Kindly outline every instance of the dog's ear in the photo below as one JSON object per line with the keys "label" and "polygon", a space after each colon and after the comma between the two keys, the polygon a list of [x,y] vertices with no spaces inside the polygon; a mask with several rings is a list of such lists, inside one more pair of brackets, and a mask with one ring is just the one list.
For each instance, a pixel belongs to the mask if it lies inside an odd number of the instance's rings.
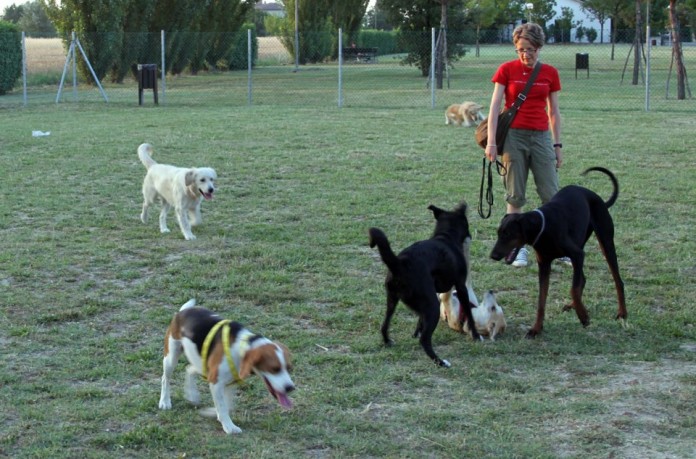
{"label": "dog's ear", "polygon": [[194,169],[190,169],[186,172],[185,179],[185,184],[187,187],[192,185],[195,183],[196,175],[196,170]]}
{"label": "dog's ear", "polygon": [[240,370],[239,371],[239,377],[242,379],[246,379],[252,372],[253,368],[262,357],[260,349],[256,348],[257,349],[252,349],[246,352],[242,361]]}
{"label": "dog's ear", "polygon": [[428,209],[432,211],[435,218],[436,219],[440,218],[439,217],[444,211],[445,210],[441,209],[434,205],[429,205]]}
{"label": "dog's ear", "polygon": [[284,344],[280,343],[276,343],[281,350],[285,361],[286,363],[286,367],[288,371],[291,371],[293,366],[292,363],[292,356],[289,350]]}
{"label": "dog's ear", "polygon": [[467,208],[467,203],[464,201],[463,201],[456,207],[455,212],[456,212],[465,216],[466,216]]}

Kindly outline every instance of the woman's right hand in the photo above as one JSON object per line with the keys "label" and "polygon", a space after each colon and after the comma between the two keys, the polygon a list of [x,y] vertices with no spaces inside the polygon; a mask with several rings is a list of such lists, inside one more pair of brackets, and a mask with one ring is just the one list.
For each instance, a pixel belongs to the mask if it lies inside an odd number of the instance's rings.
{"label": "woman's right hand", "polygon": [[486,156],[490,162],[495,162],[497,158],[498,151],[497,150],[497,146],[495,145],[487,145],[485,152]]}

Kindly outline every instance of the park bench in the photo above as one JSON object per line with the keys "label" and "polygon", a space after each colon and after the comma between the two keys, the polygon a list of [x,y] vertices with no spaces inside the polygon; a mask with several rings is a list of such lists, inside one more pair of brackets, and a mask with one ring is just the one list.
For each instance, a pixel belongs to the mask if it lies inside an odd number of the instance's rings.
{"label": "park bench", "polygon": [[378,48],[364,47],[352,47],[348,48],[343,48],[343,54],[344,62],[365,63],[373,63],[377,62],[377,58]]}

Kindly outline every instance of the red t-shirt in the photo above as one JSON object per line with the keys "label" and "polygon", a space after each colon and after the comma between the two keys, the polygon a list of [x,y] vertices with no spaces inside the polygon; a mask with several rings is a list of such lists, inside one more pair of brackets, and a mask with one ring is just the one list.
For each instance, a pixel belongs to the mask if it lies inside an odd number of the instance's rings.
{"label": "red t-shirt", "polygon": [[[528,93],[526,99],[517,113],[512,123],[511,128],[545,131],[549,129],[548,116],[546,109],[549,94],[561,90],[560,78],[557,69],[550,65],[541,63],[541,68],[532,87]],[[510,107],[518,96],[524,89],[532,71],[519,60],[513,60],[502,64],[492,78],[492,82],[505,86],[505,108]]]}

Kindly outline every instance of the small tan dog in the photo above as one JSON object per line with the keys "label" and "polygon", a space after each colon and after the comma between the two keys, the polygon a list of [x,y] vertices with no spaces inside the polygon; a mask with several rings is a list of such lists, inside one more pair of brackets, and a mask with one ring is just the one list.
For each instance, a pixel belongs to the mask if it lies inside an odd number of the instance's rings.
{"label": "small tan dog", "polygon": [[[467,238],[462,246],[467,266],[467,276],[465,282],[467,290],[468,300],[472,306],[471,311],[478,332],[494,341],[497,334],[503,332],[507,326],[502,307],[498,305],[493,290],[488,290],[484,295],[483,304],[479,304],[478,299],[472,287],[470,247],[471,239]],[[448,292],[437,294],[440,302],[440,319],[447,323],[450,328],[463,333],[470,333],[456,290],[453,288]]]}
{"label": "small tan dog", "polygon": [[475,126],[485,119],[485,116],[482,111],[482,106],[474,102],[467,101],[461,104],[453,104],[448,107],[445,113],[446,121],[446,125],[453,124],[460,126],[463,124],[468,127]]}
{"label": "small tan dog", "polygon": [[[476,306],[471,309],[476,326],[477,331],[484,336],[488,335],[492,342],[498,333],[502,333],[506,328],[507,324],[504,315],[503,310],[497,303],[495,295],[492,290],[488,290],[484,295],[483,304],[479,304],[475,294],[469,286],[468,291],[469,301]],[[439,294],[441,319],[446,322],[450,328],[465,333],[469,332],[468,325],[464,318],[460,316],[461,312],[461,305],[456,291],[452,290],[449,292]]]}

